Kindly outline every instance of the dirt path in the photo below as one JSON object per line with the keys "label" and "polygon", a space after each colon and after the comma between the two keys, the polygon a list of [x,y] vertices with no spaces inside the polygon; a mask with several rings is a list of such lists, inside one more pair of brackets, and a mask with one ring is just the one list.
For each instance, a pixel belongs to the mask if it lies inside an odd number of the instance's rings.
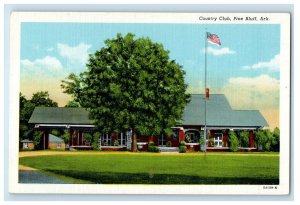
{"label": "dirt path", "polygon": [[18,168],[19,170],[28,171],[36,171],[37,169],[30,167],[22,165],[19,164]]}

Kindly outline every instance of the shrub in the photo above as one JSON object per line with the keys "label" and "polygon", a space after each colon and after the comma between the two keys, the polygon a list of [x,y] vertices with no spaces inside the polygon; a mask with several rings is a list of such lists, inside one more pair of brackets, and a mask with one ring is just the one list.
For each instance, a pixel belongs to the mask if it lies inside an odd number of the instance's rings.
{"label": "shrub", "polygon": [[148,145],[148,147],[153,146],[155,146],[155,143],[153,142],[149,142]]}
{"label": "shrub", "polygon": [[185,146],[179,146],[179,153],[186,153],[187,149],[187,147]]}
{"label": "shrub", "polygon": [[114,140],[114,144],[112,145],[116,146],[119,146],[119,141],[118,140]]}
{"label": "shrub", "polygon": [[154,142],[149,142],[148,145],[148,151],[151,152],[160,152],[160,149],[156,146],[155,146]]}
{"label": "shrub", "polygon": [[229,137],[230,149],[231,151],[235,152],[239,150],[239,141],[237,137],[237,136],[234,131],[230,131],[229,133]]}
{"label": "shrub", "polygon": [[202,137],[199,139],[199,143],[200,145],[204,145],[205,143],[204,137]]}
{"label": "shrub", "polygon": [[156,146],[150,146],[149,148],[148,146],[148,151],[151,152],[156,152],[156,153],[160,152],[160,149]]}
{"label": "shrub", "polygon": [[249,131],[241,131],[239,135],[241,140],[241,143],[243,147],[249,147]]}
{"label": "shrub", "polygon": [[93,136],[89,133],[84,133],[84,139],[85,145],[90,146],[92,141]]}
{"label": "shrub", "polygon": [[185,146],[185,141],[181,141],[180,144],[180,146]]}
{"label": "shrub", "polygon": [[99,132],[95,132],[93,135],[92,145],[91,145],[93,149],[98,149],[99,147],[100,138],[101,134]]}

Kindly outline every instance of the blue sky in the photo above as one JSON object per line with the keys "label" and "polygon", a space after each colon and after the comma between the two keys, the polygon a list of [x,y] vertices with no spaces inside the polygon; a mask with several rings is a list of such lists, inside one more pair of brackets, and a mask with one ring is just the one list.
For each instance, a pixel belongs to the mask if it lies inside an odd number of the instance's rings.
{"label": "blue sky", "polygon": [[59,82],[72,72],[78,73],[84,71],[88,53],[92,53],[104,46],[104,41],[109,38],[115,38],[117,33],[125,34],[129,32],[133,33],[138,37],[149,37],[152,41],[162,43],[165,49],[170,50],[170,58],[176,60],[186,72],[186,81],[189,85],[188,92],[193,93],[204,93],[204,65],[205,31],[217,34],[222,42],[221,47],[208,43],[207,66],[207,83],[212,93],[224,93],[234,108],[239,109],[259,109],[269,121],[275,116],[278,122],[279,110],[279,86],[280,26],[275,24],[263,24],[257,25],[239,24],[132,24],[91,23],[21,23],[21,92],[30,97],[33,93],[42,89],[49,91],[50,97],[58,101],[61,107],[71,98],[60,91]]}

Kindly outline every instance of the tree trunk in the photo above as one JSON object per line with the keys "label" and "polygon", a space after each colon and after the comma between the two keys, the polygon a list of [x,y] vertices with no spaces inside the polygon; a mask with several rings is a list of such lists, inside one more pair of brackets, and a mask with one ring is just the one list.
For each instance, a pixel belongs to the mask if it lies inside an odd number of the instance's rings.
{"label": "tree trunk", "polygon": [[132,143],[132,150],[133,152],[137,152],[137,136],[135,132],[133,132]]}

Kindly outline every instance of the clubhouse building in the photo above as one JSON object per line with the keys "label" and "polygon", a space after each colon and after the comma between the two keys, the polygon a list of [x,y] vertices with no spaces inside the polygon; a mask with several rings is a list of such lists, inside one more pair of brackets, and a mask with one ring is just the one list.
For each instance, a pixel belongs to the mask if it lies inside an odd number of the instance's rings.
{"label": "clubhouse building", "polygon": [[[162,134],[158,136],[137,136],[137,142],[138,150],[147,150],[149,142],[153,142],[157,146],[163,151],[178,151],[179,143],[184,141],[187,149],[196,151],[203,150],[199,142],[203,136],[205,124],[205,114],[206,116],[206,126],[207,132],[206,151],[229,151],[228,138],[229,140],[229,131],[245,131],[249,132],[249,147],[242,146],[239,151],[252,151],[256,150],[255,136],[254,131],[262,129],[268,125],[264,118],[258,110],[233,110],[224,94],[213,94],[209,95],[199,94],[193,94],[190,101],[185,108],[184,114],[182,120],[179,124],[172,127],[173,133],[170,137]],[[43,136],[41,142],[42,149],[49,149],[49,136],[51,129],[67,129],[69,133],[69,145],[66,146],[72,149],[91,149],[91,144],[85,138],[85,134],[94,132],[94,126],[93,122],[89,117],[88,111],[84,108],[47,107],[36,107],[28,123],[34,124],[36,129],[43,131]],[[117,132],[101,134],[99,141],[99,150],[133,150],[132,135],[131,131],[126,132],[116,133]],[[206,107],[205,104],[205,97],[206,99]]]}

